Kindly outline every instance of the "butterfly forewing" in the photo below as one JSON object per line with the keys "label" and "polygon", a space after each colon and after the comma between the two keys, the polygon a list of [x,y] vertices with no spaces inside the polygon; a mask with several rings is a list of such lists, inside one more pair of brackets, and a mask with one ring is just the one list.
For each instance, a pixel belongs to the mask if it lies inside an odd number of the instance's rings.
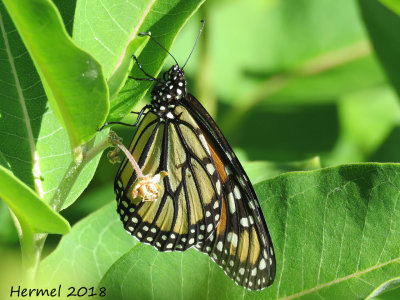
{"label": "butterfly forewing", "polygon": [[207,238],[215,229],[220,218],[222,193],[218,176],[215,170],[215,164],[208,148],[196,135],[199,128],[196,122],[183,108],[178,106],[174,111],[174,118],[169,120],[163,120],[151,111],[147,113],[141,122],[130,146],[130,151],[144,174],[154,174],[165,170],[168,174],[161,183],[161,196],[155,201],[143,201],[139,198],[132,199],[132,188],[137,178],[136,174],[126,158],[122,163],[117,175],[115,183],[115,190],[117,197],[119,214],[126,230],[141,241],[152,245],[161,251],[184,250]]}

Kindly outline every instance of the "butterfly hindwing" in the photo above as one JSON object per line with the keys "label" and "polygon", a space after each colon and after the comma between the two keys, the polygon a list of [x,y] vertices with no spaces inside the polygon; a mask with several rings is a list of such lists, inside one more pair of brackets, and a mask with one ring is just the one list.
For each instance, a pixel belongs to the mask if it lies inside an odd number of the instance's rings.
{"label": "butterfly hindwing", "polygon": [[126,230],[141,241],[152,245],[160,251],[184,250],[207,238],[215,229],[220,218],[222,192],[214,161],[204,143],[196,134],[199,129],[198,125],[183,107],[177,106],[174,112],[174,116],[169,120],[163,120],[151,111],[146,114],[140,123],[129,149],[144,174],[155,174],[165,170],[168,174],[160,183],[162,193],[157,201],[143,201],[139,199],[132,199],[131,191],[137,177],[127,159],[123,161],[116,177],[115,187],[118,203],[118,212]]}
{"label": "butterfly hindwing", "polygon": [[157,82],[151,93],[152,100],[135,134],[129,150],[133,157],[137,162],[143,174],[153,176],[163,171],[169,174],[160,181],[159,195],[153,198],[138,197],[132,191],[137,184],[137,175],[127,158],[124,160],[117,174],[114,186],[117,197],[118,212],[126,230],[141,241],[153,245],[158,251],[182,251],[192,247],[207,254],[238,284],[252,290],[258,290],[270,285],[274,282],[276,264],[271,238],[256,194],[245,172],[216,123],[201,104],[191,95],[187,93],[183,69],[176,65],[165,72],[162,80],[151,78]]}
{"label": "butterfly hindwing", "polygon": [[221,220],[215,232],[206,240],[197,244],[197,249],[208,254],[215,262],[223,268],[226,274],[238,284],[252,290],[261,289],[272,284],[275,276],[275,257],[271,239],[255,192],[247,176],[232,150],[216,124],[199,102],[188,93],[185,103],[202,129],[217,167],[218,174],[222,183],[223,194]]}

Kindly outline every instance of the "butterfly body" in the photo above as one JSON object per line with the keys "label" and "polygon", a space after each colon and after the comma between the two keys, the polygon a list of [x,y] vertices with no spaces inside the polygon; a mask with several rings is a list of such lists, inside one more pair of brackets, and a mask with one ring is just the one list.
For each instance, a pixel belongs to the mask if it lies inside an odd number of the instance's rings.
{"label": "butterfly body", "polygon": [[162,193],[157,201],[144,201],[133,199],[131,191],[137,177],[126,158],[122,163],[115,180],[115,188],[118,204],[117,210],[127,232],[143,242],[150,244],[160,251],[183,251],[192,247],[207,254],[238,284],[252,290],[261,289],[271,284],[275,276],[275,258],[271,239],[255,192],[246,174],[217,125],[205,109],[191,94],[187,93],[183,69],[176,65],[163,74],[163,80],[157,82],[151,94],[152,99],[148,110],[139,125],[129,149],[144,174],[156,174],[165,170],[168,174],[160,183]]}

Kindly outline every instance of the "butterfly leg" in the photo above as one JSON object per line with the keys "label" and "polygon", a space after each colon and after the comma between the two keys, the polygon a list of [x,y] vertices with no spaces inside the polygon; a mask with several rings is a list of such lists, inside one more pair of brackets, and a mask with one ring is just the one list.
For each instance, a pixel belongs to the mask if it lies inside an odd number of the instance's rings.
{"label": "butterfly leg", "polygon": [[99,131],[99,132],[103,130],[106,126],[114,124],[125,125],[125,126],[136,127],[136,125],[132,124],[125,123],[121,122],[107,122],[103,124],[97,131]]}
{"label": "butterfly leg", "polygon": [[131,124],[120,122],[114,121],[116,122],[107,122],[102,125],[98,130],[99,132],[105,128],[107,126],[112,124],[116,124],[123,125],[131,127],[136,127],[140,121],[140,120],[147,109],[151,108],[151,105],[148,104],[143,107],[140,112],[130,112],[133,113],[138,114],[137,120],[136,120],[135,124]]}
{"label": "butterfly leg", "polygon": [[137,126],[139,122],[146,110],[146,109],[150,109],[152,106],[149,104],[148,104],[144,106],[138,114],[138,116],[134,126]]}
{"label": "butterfly leg", "polygon": [[138,60],[136,56],[134,55],[132,55],[133,58],[137,64],[139,68],[148,78],[136,78],[131,76],[127,76],[130,78],[135,80],[150,81],[157,81],[157,79],[146,72],[141,65]]}

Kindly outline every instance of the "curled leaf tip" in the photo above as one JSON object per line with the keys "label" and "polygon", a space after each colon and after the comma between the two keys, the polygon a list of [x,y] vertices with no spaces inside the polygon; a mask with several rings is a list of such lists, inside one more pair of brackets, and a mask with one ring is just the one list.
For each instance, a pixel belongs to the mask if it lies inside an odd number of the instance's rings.
{"label": "curled leaf tip", "polygon": [[114,148],[114,149],[110,151],[107,153],[107,157],[109,161],[111,164],[120,163],[121,161],[121,159],[119,153],[120,152],[119,148]]}

